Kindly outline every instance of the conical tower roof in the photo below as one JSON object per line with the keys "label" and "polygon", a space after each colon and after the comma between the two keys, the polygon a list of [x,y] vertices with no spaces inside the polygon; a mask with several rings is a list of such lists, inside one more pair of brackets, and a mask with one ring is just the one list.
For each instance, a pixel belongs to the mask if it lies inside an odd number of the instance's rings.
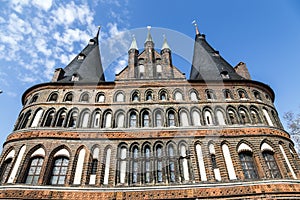
{"label": "conical tower roof", "polygon": [[190,75],[190,80],[222,80],[226,79],[235,80],[240,80],[245,79],[237,74],[234,69],[225,59],[220,56],[219,52],[213,49],[206,40],[204,34],[200,34],[200,33],[196,24],[196,36],[194,46],[194,51],[192,65]]}
{"label": "conical tower roof", "polygon": [[77,82],[100,82],[105,81],[105,79],[102,65],[101,60],[99,47],[99,43],[98,39],[99,35],[100,27],[98,28],[97,34],[94,38],[90,39],[89,43],[64,69],[65,73],[63,79],[59,80],[59,82],[70,82],[75,81],[71,78],[76,75],[78,78]]}

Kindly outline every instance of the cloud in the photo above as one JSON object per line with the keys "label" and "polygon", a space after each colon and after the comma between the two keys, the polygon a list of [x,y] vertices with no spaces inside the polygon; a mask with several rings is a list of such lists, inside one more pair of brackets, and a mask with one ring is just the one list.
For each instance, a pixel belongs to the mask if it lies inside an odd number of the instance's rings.
{"label": "cloud", "polygon": [[117,74],[119,73],[126,67],[127,63],[127,56],[124,56],[120,58],[117,63],[114,69],[114,73]]}
{"label": "cloud", "polygon": [[52,4],[52,0],[32,0],[32,4],[39,8],[43,9],[43,10],[47,11],[51,8]]}

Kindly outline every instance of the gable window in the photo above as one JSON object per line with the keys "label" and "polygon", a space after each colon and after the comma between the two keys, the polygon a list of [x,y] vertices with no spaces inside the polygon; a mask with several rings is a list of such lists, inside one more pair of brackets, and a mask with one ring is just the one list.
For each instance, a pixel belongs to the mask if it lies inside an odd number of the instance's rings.
{"label": "gable window", "polygon": [[28,184],[35,185],[39,182],[38,181],[41,171],[44,159],[43,157],[34,157],[30,159],[30,164],[28,169],[26,178],[25,183]]}

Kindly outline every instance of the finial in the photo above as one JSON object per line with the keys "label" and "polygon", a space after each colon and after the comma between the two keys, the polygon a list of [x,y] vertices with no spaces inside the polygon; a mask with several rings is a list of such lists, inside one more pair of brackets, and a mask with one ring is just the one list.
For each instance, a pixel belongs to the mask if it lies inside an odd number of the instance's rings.
{"label": "finial", "polygon": [[99,37],[99,33],[101,28],[101,26],[98,26],[98,29],[96,37],[98,38]]}
{"label": "finial", "polygon": [[162,50],[165,49],[170,49],[170,48],[167,42],[166,36],[167,35],[163,34],[164,42],[163,40]]}
{"label": "finial", "polygon": [[196,31],[196,35],[199,35],[200,34],[196,20],[193,20],[192,24],[195,26]]}
{"label": "finial", "polygon": [[145,43],[149,41],[153,42],[152,37],[150,32],[151,26],[147,26],[148,32],[148,33]]}
{"label": "finial", "polygon": [[132,36],[132,42],[130,47],[129,50],[132,49],[138,50],[137,44],[134,33]]}

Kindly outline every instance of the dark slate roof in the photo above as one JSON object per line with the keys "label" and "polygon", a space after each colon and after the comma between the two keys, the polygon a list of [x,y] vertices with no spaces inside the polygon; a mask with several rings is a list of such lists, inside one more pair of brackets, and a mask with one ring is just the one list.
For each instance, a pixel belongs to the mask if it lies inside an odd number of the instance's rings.
{"label": "dark slate roof", "polygon": [[79,80],[76,82],[104,82],[105,80],[104,74],[101,61],[100,54],[98,37],[99,33],[99,29],[97,35],[97,36],[92,39],[90,39],[90,41],[86,47],[64,68],[65,73],[63,78],[57,82],[73,82],[72,80],[72,76],[74,75],[79,77]]}
{"label": "dark slate roof", "polygon": [[240,80],[245,79],[237,74],[232,66],[224,59],[219,55],[219,52],[214,50],[208,43],[205,38],[205,35],[201,34],[197,34],[195,40],[194,48],[194,52],[191,70],[190,75],[190,80],[222,80],[226,79],[231,80]]}

